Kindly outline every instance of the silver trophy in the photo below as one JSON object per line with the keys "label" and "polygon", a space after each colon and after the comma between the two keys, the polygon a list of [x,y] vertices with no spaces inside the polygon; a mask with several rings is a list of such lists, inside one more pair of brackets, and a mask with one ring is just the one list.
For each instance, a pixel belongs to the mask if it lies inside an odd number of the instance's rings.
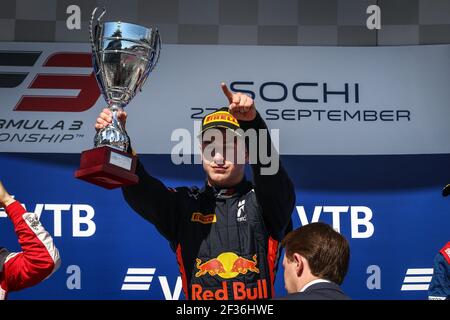
{"label": "silver trophy", "polygon": [[127,153],[130,141],[128,136],[118,118],[118,114],[130,101],[142,87],[150,73],[158,62],[161,46],[160,34],[156,28],[148,28],[134,24],[119,22],[103,22],[102,19],[106,11],[104,7],[100,12],[96,7],[92,13],[90,24],[90,38],[92,46],[92,56],[94,72],[98,83],[112,113],[112,123],[97,132],[94,141],[95,148],[82,152],[79,170],[75,171],[75,177],[106,188],[111,189],[137,183],[139,179],[135,173],[137,157]]}
{"label": "silver trophy", "polygon": [[97,8],[91,14],[90,27],[90,37],[92,48],[93,66],[97,81],[112,113],[112,123],[97,133],[94,140],[94,147],[107,146],[123,151],[127,151],[129,144],[129,138],[117,117],[118,112],[124,108],[142,87],[150,73],[158,63],[161,45],[160,35],[156,28],[148,28],[130,23],[116,22],[103,22],[102,19],[106,11],[104,7],[96,18]]}

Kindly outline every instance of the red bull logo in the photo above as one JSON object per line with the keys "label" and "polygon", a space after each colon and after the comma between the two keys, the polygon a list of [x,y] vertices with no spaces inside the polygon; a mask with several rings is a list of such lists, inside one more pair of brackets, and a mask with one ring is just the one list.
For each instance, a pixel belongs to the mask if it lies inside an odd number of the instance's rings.
{"label": "red bull logo", "polygon": [[231,252],[226,252],[221,254],[216,258],[207,261],[202,263],[201,259],[196,258],[196,267],[199,271],[194,276],[199,277],[209,274],[211,276],[218,276],[224,279],[228,279],[233,278],[241,274],[246,274],[249,272],[259,273],[260,272],[257,266],[257,255],[255,254],[251,260],[241,257]]}
{"label": "red bull logo", "polygon": [[[213,290],[204,288],[199,284],[193,284],[191,288],[191,298],[194,300],[229,300],[227,299],[243,300],[268,299],[267,283],[266,279],[258,279],[255,284],[249,285],[240,281],[222,281],[222,288]],[[196,267],[198,270],[194,277],[201,277],[207,274],[211,276],[218,276],[224,279],[236,278],[240,274],[247,274],[248,272],[261,273],[257,266],[257,254],[253,255],[251,260],[239,256],[232,252],[225,252],[216,257],[205,262],[200,259],[196,258]]]}
{"label": "red bull logo", "polygon": [[195,275],[196,277],[200,277],[208,273],[208,274],[212,276],[217,275],[220,273],[225,273],[226,271],[223,266],[222,262],[219,261],[221,260],[216,259],[212,259],[202,264],[201,265],[201,260],[197,258],[196,261],[196,266],[199,270]]}
{"label": "red bull logo", "polygon": [[255,254],[252,259],[253,260],[249,260],[241,257],[234,261],[233,266],[231,272],[236,272],[241,274],[245,274],[250,271],[251,272],[259,273],[259,269],[256,267],[257,263],[257,257]]}

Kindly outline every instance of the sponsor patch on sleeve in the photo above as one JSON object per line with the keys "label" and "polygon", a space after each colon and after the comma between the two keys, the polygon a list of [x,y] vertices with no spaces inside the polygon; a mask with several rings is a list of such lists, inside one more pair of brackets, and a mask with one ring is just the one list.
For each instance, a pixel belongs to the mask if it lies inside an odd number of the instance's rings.
{"label": "sponsor patch on sleeve", "polygon": [[198,222],[204,224],[210,224],[215,223],[217,222],[217,218],[215,214],[209,214],[205,215],[201,213],[197,212],[195,212],[192,214],[191,221],[194,222]]}

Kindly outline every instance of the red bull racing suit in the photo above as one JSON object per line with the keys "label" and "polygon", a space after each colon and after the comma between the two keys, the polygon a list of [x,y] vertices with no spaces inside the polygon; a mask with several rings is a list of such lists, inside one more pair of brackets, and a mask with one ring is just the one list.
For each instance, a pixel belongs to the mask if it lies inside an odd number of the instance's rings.
{"label": "red bull racing suit", "polygon": [[[295,203],[295,191],[293,185],[281,163],[276,174],[270,175],[262,175],[260,170],[263,165],[259,162],[252,165],[253,183],[243,179],[238,185],[228,189],[217,189],[206,184],[202,189],[183,187],[172,189],[166,187],[162,182],[148,174],[140,163],[136,166],[140,182],[136,185],[122,188],[125,199],[134,210],[147,220],[154,224],[160,233],[169,240],[177,258],[182,279],[184,293],[187,299],[198,300],[226,300],[230,299],[243,300],[265,299],[274,297],[274,282],[280,250],[279,242],[292,227],[291,216]],[[268,129],[259,114],[253,121],[241,122],[241,128]],[[272,146],[269,136],[268,146]]]}

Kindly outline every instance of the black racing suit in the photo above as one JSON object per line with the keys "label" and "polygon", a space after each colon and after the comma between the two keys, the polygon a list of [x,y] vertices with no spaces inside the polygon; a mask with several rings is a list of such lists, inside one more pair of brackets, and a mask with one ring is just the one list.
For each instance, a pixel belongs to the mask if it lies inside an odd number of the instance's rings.
{"label": "black racing suit", "polygon": [[[245,178],[233,188],[219,190],[205,184],[204,189],[181,187],[174,189],[168,188],[160,181],[148,174],[139,162],[137,166],[138,184],[123,188],[124,197],[131,207],[144,218],[154,224],[160,233],[169,241],[176,254],[182,279],[184,293],[187,299],[197,300],[218,299],[262,299],[274,297],[274,281],[280,250],[280,242],[287,232],[292,228],[291,217],[295,202],[295,189],[280,161],[278,173],[271,175],[261,175],[260,169],[263,165],[259,162],[252,165],[254,184],[248,182]],[[259,114],[254,121],[240,121],[241,128],[268,129]],[[269,138],[268,145],[273,146]],[[277,161],[279,155],[275,153]]]}

